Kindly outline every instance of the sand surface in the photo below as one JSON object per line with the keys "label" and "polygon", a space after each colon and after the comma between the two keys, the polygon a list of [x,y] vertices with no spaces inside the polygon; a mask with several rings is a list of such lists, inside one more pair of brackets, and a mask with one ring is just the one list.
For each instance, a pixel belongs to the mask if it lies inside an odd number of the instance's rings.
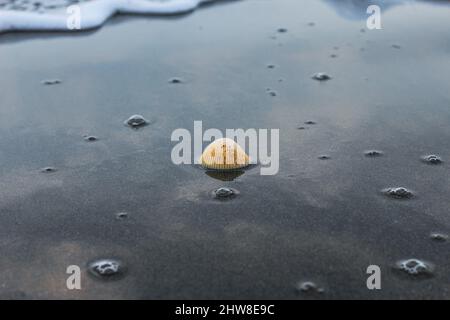
{"label": "sand surface", "polygon": [[[244,0],[208,5],[190,14],[168,18],[139,16],[114,18],[99,30],[78,34],[50,33],[1,34],[0,40],[0,298],[224,299],[229,298],[320,299],[353,298],[450,298],[450,241],[436,242],[429,238],[432,232],[450,233],[450,6],[422,2],[386,7],[382,15],[383,30],[360,30],[365,27],[365,6],[354,7],[351,1]],[[178,128],[193,130],[194,120],[202,120],[204,128],[280,128],[280,172],[274,176],[261,176],[256,167],[230,182],[219,181],[194,166],[175,166],[170,159],[172,131]],[[90,260],[104,257],[121,259],[128,268],[123,279],[104,281],[89,276],[85,267]],[[397,273],[393,268],[398,259],[418,258],[435,264],[432,278],[422,279]],[[373,264],[382,267],[382,290],[369,291],[366,287],[366,267]],[[67,265],[79,265],[82,269],[82,291],[66,289]],[[225,185],[241,191],[239,197],[222,203],[210,198],[210,191]],[[403,201],[386,197],[380,190],[401,185],[414,191],[415,197]],[[137,112],[152,122],[138,131],[123,126],[123,121]],[[324,288],[323,294],[295,292],[296,282],[309,280]],[[434,166],[423,163],[420,156],[437,153],[445,162]],[[310,78],[315,72],[327,72],[334,78],[322,84]],[[367,158],[363,151],[373,149],[384,151],[381,157]],[[61,84],[46,86],[40,82],[47,79],[61,79]],[[184,84],[167,83],[171,77],[182,77]],[[100,140],[86,143],[83,135],[95,135]],[[117,220],[115,213],[127,211],[128,219]],[[54,173],[41,173],[41,167],[56,167]],[[267,88],[276,91],[277,96],[268,95]],[[324,154],[331,156],[329,160],[318,160]],[[316,125],[303,124],[312,119]]]}

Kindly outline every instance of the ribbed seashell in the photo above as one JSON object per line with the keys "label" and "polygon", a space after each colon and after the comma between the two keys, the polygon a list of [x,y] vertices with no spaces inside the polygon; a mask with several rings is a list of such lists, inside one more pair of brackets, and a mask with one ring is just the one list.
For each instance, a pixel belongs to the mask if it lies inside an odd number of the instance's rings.
{"label": "ribbed seashell", "polygon": [[249,156],[245,152],[234,140],[227,138],[222,138],[214,141],[206,147],[199,160],[200,164],[206,169],[223,170],[234,170],[238,169],[243,168],[249,165]]}

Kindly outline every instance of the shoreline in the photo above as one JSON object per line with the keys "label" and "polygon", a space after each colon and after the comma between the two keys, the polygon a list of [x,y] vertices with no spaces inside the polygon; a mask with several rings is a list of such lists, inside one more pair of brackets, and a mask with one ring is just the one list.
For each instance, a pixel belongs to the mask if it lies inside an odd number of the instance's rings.
{"label": "shoreline", "polygon": [[66,32],[87,30],[99,28],[113,16],[120,14],[163,15],[174,15],[185,14],[196,10],[200,6],[224,0],[173,0],[166,2],[154,2],[142,0],[125,1],[123,0],[95,0],[85,2],[81,4],[72,4],[67,7],[65,13],[58,11],[52,14],[15,11],[0,10],[0,34],[15,31],[66,31]]}

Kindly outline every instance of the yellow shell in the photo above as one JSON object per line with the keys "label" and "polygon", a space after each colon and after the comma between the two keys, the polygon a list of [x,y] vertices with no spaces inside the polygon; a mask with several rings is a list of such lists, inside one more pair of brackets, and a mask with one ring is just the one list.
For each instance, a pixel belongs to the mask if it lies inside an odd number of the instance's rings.
{"label": "yellow shell", "polygon": [[204,168],[218,170],[234,170],[239,169],[245,167],[249,165],[249,156],[245,152],[234,140],[227,138],[224,138],[216,140],[206,147],[200,158],[199,162]]}

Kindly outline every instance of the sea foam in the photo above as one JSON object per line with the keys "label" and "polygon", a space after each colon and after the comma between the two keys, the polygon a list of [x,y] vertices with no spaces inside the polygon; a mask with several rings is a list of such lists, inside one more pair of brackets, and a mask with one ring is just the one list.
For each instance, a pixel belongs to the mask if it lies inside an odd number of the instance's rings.
{"label": "sea foam", "polygon": [[[217,1],[215,0],[175,0],[161,1],[139,0],[94,0],[79,3],[80,13],[80,30],[85,30],[99,27],[112,16],[119,13],[138,14],[170,15],[183,13],[191,11],[195,9],[202,4]],[[69,14],[64,10],[58,10],[43,12],[36,12],[0,9],[0,32],[19,31],[73,31],[68,28],[68,23]]]}

